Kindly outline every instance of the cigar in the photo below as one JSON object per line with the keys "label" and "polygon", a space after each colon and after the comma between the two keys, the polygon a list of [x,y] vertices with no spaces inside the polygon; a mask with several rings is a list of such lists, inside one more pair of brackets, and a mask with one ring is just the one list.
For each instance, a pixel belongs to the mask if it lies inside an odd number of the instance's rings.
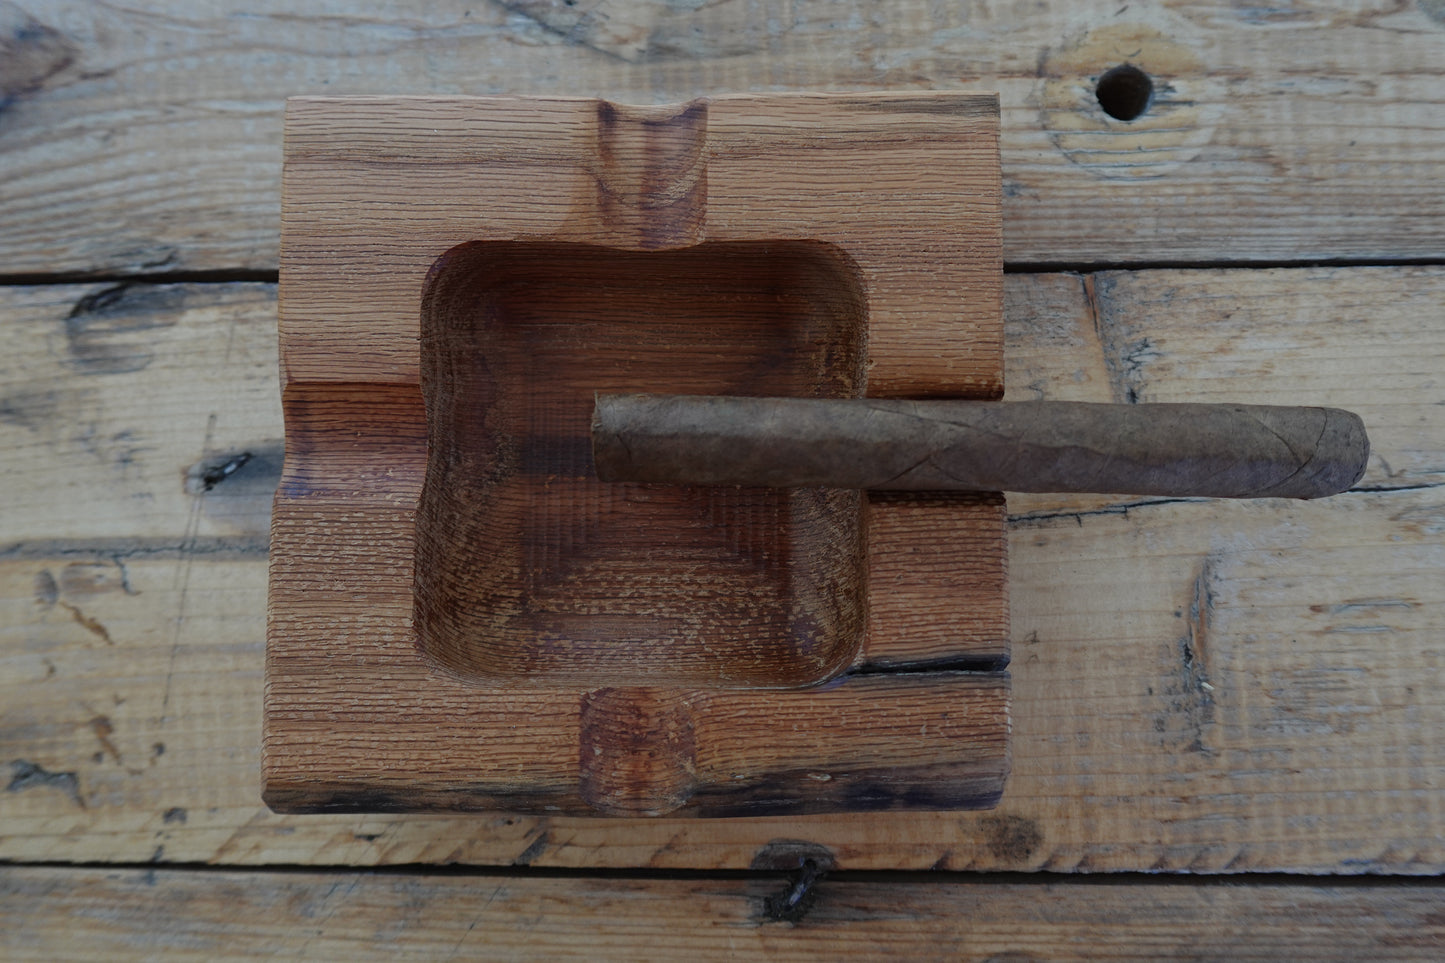
{"label": "cigar", "polygon": [[1308,499],[1339,493],[1357,483],[1365,469],[1370,446],[1362,420],[1353,413],[1335,408],[1217,404],[1118,405],[1065,402],[1007,402],[768,398],[632,394],[598,394],[591,426],[597,476],[603,481],[778,487],[830,487],[860,489],[1097,493],[1238,498],[1281,497]]}

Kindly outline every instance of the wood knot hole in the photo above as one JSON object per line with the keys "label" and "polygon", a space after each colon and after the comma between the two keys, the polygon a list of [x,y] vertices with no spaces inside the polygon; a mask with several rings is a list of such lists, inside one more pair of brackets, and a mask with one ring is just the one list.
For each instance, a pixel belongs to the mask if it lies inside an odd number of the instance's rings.
{"label": "wood knot hole", "polygon": [[1100,107],[1112,118],[1123,121],[1132,121],[1144,115],[1150,107],[1154,93],[1154,83],[1147,73],[1131,64],[1126,63],[1109,69],[1097,81],[1095,92]]}

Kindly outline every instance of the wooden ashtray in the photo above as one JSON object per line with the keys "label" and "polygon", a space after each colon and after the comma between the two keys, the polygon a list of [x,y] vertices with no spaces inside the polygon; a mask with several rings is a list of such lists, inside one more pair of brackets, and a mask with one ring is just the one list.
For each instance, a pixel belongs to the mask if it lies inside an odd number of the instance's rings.
{"label": "wooden ashtray", "polygon": [[596,391],[805,397],[998,397],[1002,391],[1001,240],[996,98],[989,94],[741,95],[645,109],[583,99],[355,98],[294,100],[288,104],[281,291],[281,351],[288,454],[273,517],[264,755],[265,800],[279,812],[472,810],[721,816],[893,809],[965,809],[994,805],[1008,773],[1008,636],[1002,496],[879,494],[841,490],[609,484],[596,479],[588,433]]}

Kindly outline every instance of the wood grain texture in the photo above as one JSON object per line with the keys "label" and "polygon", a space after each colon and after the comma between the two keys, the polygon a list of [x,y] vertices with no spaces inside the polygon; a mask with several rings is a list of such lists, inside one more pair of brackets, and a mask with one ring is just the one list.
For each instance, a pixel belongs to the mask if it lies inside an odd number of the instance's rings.
{"label": "wood grain texture", "polygon": [[[985,644],[988,670],[1007,662],[1002,516],[989,500],[959,501],[947,522],[925,501],[930,530],[895,522],[914,509],[895,499],[870,535],[870,503],[860,492],[662,488],[597,482],[588,431],[595,391],[644,389],[833,397],[908,394],[995,397],[1003,390],[997,99],[984,93],[730,96],[646,108],[578,98],[307,98],[289,102],[279,333],[288,454],[273,513],[263,773],[267,803],[285,812],[470,810],[708,816],[989,807],[1008,773],[1008,675],[964,676]],[[881,634],[900,623],[868,619],[865,588],[884,587],[920,614],[958,605],[950,581],[896,567],[885,584],[867,576],[870,554],[901,555],[893,536],[938,541],[987,576],[967,591],[970,602],[917,643]],[[978,617],[929,667],[905,665],[908,655]],[[886,678],[895,667],[939,674]]]}
{"label": "wood grain texture", "polygon": [[296,873],[7,867],[0,870],[0,895],[12,914],[0,937],[0,949],[9,960],[326,958],[356,960],[433,960],[453,956],[515,959],[662,960],[759,956],[781,960],[1160,960],[1437,960],[1445,946],[1441,887],[1432,883],[1367,885],[1278,883],[1000,882],[932,878],[928,881],[866,881],[826,877],[812,887],[792,920],[775,919],[791,884],[779,876],[718,880],[558,878],[488,875],[437,876],[356,872]]}
{"label": "wood grain texture", "polygon": [[[139,9],[76,0],[51,0],[42,6],[5,3],[0,28],[9,45],[0,85],[6,107],[0,147],[0,252],[6,273],[276,269],[282,101],[292,95],[431,93],[600,95],[625,103],[685,102],[699,96],[763,90],[994,89],[1002,93],[1007,258],[1012,262],[1057,263],[1438,258],[1445,255],[1445,202],[1439,195],[1445,131],[1440,121],[1439,65],[1445,58],[1445,20],[1435,2],[1314,2],[1277,10],[1226,2],[1138,3],[1013,0],[979,9],[908,0],[881,7],[864,0],[691,3],[621,0],[572,5],[547,0],[486,4],[392,0],[355,12],[299,13],[281,0],[201,7],[173,0]],[[1142,68],[1156,83],[1152,107],[1131,123],[1110,119],[1094,96],[1098,77],[1125,61]]]}
{"label": "wood grain texture", "polygon": [[[1445,719],[1437,641],[1445,621],[1442,571],[1442,331],[1439,320],[1440,267],[1014,275],[1007,278],[1008,377],[1014,396],[1111,400],[1133,390],[1144,399],[1340,404],[1365,416],[1377,454],[1357,492],[1317,504],[1178,502],[1011,495],[1015,716],[1013,778],[997,812],[647,823],[510,816],[274,816],[258,800],[266,503],[249,494],[248,463],[207,491],[187,490],[185,477],[206,447],[203,423],[168,434],[156,426],[188,423],[227,382],[212,349],[250,358],[273,351],[271,287],[247,286],[233,325],[207,308],[206,287],[182,286],[183,302],[150,315],[181,350],[159,350],[150,369],[96,373],[73,363],[63,348],[66,314],[96,286],[7,289],[1,317],[17,348],[3,359],[7,392],[102,390],[117,400],[143,395],[161,370],[174,390],[155,405],[106,404],[90,416],[102,438],[131,430],[152,439],[120,472],[122,451],[104,461],[70,438],[68,412],[10,404],[30,420],[0,423],[0,444],[27,457],[0,461],[4,488],[68,527],[54,540],[7,511],[0,541],[0,758],[10,791],[0,791],[0,858],[19,860],[211,861],[232,864],[442,863],[743,868],[756,858],[827,852],[843,867],[1439,873],[1443,869],[1439,729]],[[222,443],[280,436],[275,402],[246,401],[232,412],[247,427]],[[237,528],[186,532],[227,505]]]}
{"label": "wood grain texture", "polygon": [[110,540],[163,539],[173,549],[192,539],[220,539],[264,550],[272,495],[282,467],[283,447],[276,373],[275,286],[266,284],[196,285],[97,285],[6,287],[3,292],[5,352],[0,355],[0,485],[0,540],[7,544],[79,540],[94,546]]}

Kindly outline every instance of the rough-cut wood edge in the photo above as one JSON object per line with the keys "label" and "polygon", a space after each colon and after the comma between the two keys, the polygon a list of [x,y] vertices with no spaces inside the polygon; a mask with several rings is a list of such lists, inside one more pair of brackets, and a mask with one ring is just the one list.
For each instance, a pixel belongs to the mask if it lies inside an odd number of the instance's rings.
{"label": "rough-cut wood edge", "polygon": [[1205,960],[1438,960],[1445,948],[1445,893],[1439,883],[1351,885],[1271,881],[1192,884],[1162,880],[997,881],[949,878],[872,880],[826,875],[827,865],[807,864],[791,873],[718,880],[344,872],[300,872],[0,867],[0,898],[8,912],[0,947],[7,960],[254,959],[264,957],[385,960],[483,956],[487,958],[668,960],[764,955],[770,959]]}

